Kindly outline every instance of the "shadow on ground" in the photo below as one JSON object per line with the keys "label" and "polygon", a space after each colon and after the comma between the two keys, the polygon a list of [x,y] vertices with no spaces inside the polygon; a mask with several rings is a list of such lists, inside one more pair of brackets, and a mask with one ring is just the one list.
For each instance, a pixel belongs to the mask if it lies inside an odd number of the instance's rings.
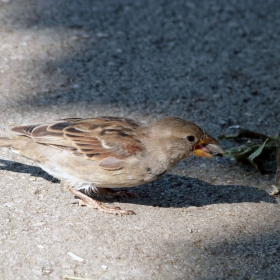
{"label": "shadow on ground", "polygon": [[[220,236],[220,240],[212,240],[204,243],[202,240],[195,238],[195,231],[192,241],[180,240],[177,242],[165,242],[165,248],[166,252],[173,252],[167,263],[173,263],[180,268],[180,277],[189,275],[190,267],[194,268],[190,270],[197,276],[190,278],[199,280],[230,279],[279,279],[280,246],[279,235],[279,226],[276,226],[271,232],[255,232],[248,236],[244,237],[236,237],[228,238],[217,232],[217,236]],[[164,268],[165,263],[161,263],[162,267]],[[198,262],[201,265],[197,266]]]}
{"label": "shadow on ground", "polygon": [[60,181],[50,175],[40,168],[38,167],[20,163],[12,161],[0,159],[0,170],[10,171],[15,172],[27,174],[30,174],[30,176],[39,177],[54,183],[58,183]]}
{"label": "shadow on ground", "polygon": [[[16,99],[8,98],[12,104],[27,105],[36,109],[46,106],[54,106],[65,107],[69,104],[87,104],[104,106],[108,104],[112,107],[125,109],[128,113],[139,112],[180,116],[202,121],[223,118],[222,123],[233,122],[236,117],[235,112],[247,112],[249,103],[261,99],[252,108],[257,108],[265,120],[269,118],[269,111],[273,112],[273,120],[279,111],[277,103],[279,83],[277,74],[278,66],[275,48],[273,44],[277,45],[277,40],[268,31],[277,28],[276,1],[265,2],[259,1],[223,3],[218,1],[214,4],[208,1],[197,4],[192,1],[68,1],[40,0],[31,5],[18,5],[12,1],[6,9],[6,16],[10,19],[9,24],[11,31],[15,28],[24,30],[38,38],[42,36],[40,43],[48,49],[48,56],[44,58],[33,58],[37,67],[33,78],[28,82],[34,86],[25,85],[20,88],[26,88],[26,93],[18,95]],[[51,29],[58,36],[53,39],[44,33]],[[20,71],[34,73],[34,64]],[[240,122],[246,123],[247,117],[237,113]],[[26,97],[31,90],[36,92],[31,98]],[[50,42],[58,45],[53,50]],[[267,42],[271,42],[272,48],[268,49]],[[258,69],[265,69],[265,74],[260,73]],[[267,89],[265,94],[263,98],[262,90]],[[239,97],[242,88],[242,98]],[[215,96],[213,101],[209,96]],[[19,61],[19,68],[23,61]],[[270,110],[266,110],[269,103]]]}
{"label": "shadow on ground", "polygon": [[[212,185],[204,181],[189,177],[180,176],[178,175],[166,174],[160,179],[151,183],[129,189],[129,191],[137,194],[141,197],[133,198],[120,198],[122,199],[100,197],[99,200],[108,202],[112,202],[117,200],[121,202],[145,205],[157,207],[182,207],[195,206],[197,207],[214,204],[231,203],[238,203],[247,202],[258,203],[262,201],[270,203],[277,203],[276,199],[268,194],[266,191],[252,187],[236,185]],[[38,167],[5,160],[0,160],[0,170],[25,173],[35,177],[40,177],[52,182],[60,182]]]}

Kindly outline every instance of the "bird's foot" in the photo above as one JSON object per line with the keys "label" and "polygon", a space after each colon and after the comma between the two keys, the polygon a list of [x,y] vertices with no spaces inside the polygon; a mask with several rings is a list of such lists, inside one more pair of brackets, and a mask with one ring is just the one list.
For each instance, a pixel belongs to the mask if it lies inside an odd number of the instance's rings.
{"label": "bird's foot", "polygon": [[80,198],[81,200],[79,203],[80,206],[86,206],[91,208],[100,210],[101,211],[109,214],[120,215],[120,216],[125,215],[132,215],[136,213],[131,210],[123,210],[119,207],[108,207],[104,205],[100,202],[86,195],[78,190],[70,189],[68,190],[74,195]]}

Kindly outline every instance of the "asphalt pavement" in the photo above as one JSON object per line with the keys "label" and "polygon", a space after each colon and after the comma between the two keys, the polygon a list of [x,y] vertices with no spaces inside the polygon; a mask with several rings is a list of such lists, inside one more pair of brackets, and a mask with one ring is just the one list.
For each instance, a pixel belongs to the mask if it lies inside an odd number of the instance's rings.
{"label": "asphalt pavement", "polygon": [[[132,118],[147,123],[165,116],[175,116],[193,121],[215,137],[223,133],[234,133],[233,127],[241,127],[272,135],[280,132],[280,5],[278,0],[257,1],[189,0],[133,0],[0,0],[0,136],[12,135],[11,128],[17,125],[38,123],[67,117],[120,116]],[[251,167],[237,164],[233,159],[217,157],[213,160],[192,158],[182,162],[157,181],[132,189],[141,196],[136,198],[106,199],[103,203],[133,210],[137,215],[120,217],[102,213],[89,208],[78,206],[73,196],[62,189],[58,182],[44,172],[32,162],[4,149],[0,149],[0,278],[5,280],[26,279],[160,279],[212,280],[217,279],[280,279],[280,218],[279,197],[269,195],[274,183],[273,174],[263,176]],[[222,140],[221,144],[225,149],[239,144],[231,140]]]}

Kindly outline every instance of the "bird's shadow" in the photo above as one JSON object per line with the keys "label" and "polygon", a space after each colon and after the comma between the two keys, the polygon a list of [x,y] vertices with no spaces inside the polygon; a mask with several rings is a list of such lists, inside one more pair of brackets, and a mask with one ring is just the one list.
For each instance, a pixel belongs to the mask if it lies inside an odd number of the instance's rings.
{"label": "bird's shadow", "polygon": [[20,173],[27,174],[28,174],[35,177],[40,177],[44,179],[53,183],[57,183],[60,181],[59,180],[53,177],[39,167],[35,166],[33,166],[17,162],[6,160],[0,159],[0,171],[2,170]]}
{"label": "bird's shadow", "polygon": [[[103,201],[112,202],[117,200],[126,203],[132,203],[151,206],[166,207],[176,207],[201,206],[214,204],[247,202],[258,203],[262,201],[275,204],[277,201],[275,197],[269,195],[266,191],[257,189],[259,188],[239,185],[213,185],[199,179],[170,174],[166,174],[160,179],[154,182],[132,188],[130,191],[139,195],[139,197],[131,198],[115,198],[99,197],[98,200]],[[60,182],[38,167],[11,161],[0,159],[0,170],[30,174],[31,176],[44,178],[46,180],[57,183]]]}

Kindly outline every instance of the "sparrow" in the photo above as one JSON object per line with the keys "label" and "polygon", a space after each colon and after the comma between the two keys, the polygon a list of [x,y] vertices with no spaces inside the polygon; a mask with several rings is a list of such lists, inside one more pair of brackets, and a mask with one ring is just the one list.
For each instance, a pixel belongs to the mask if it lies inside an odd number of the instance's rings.
{"label": "sparrow", "polygon": [[92,197],[92,193],[108,194],[114,196],[130,195],[124,191],[118,191],[113,189],[136,186],[156,180],[180,161],[193,156],[212,158],[212,154],[220,154],[225,153],[216,140],[207,134],[198,126],[192,122],[173,117],[169,117],[158,120],[148,125],[143,125],[131,119],[107,116],[91,118],[69,118],[41,124],[18,126],[11,130],[19,134],[11,138],[5,137],[0,137],[0,147],[10,148],[14,152],[35,162],[45,171],[54,177],[60,180],[62,187],[80,199],[81,204],[110,214],[123,215],[136,214],[130,210],[123,210],[118,207],[108,207]]}

